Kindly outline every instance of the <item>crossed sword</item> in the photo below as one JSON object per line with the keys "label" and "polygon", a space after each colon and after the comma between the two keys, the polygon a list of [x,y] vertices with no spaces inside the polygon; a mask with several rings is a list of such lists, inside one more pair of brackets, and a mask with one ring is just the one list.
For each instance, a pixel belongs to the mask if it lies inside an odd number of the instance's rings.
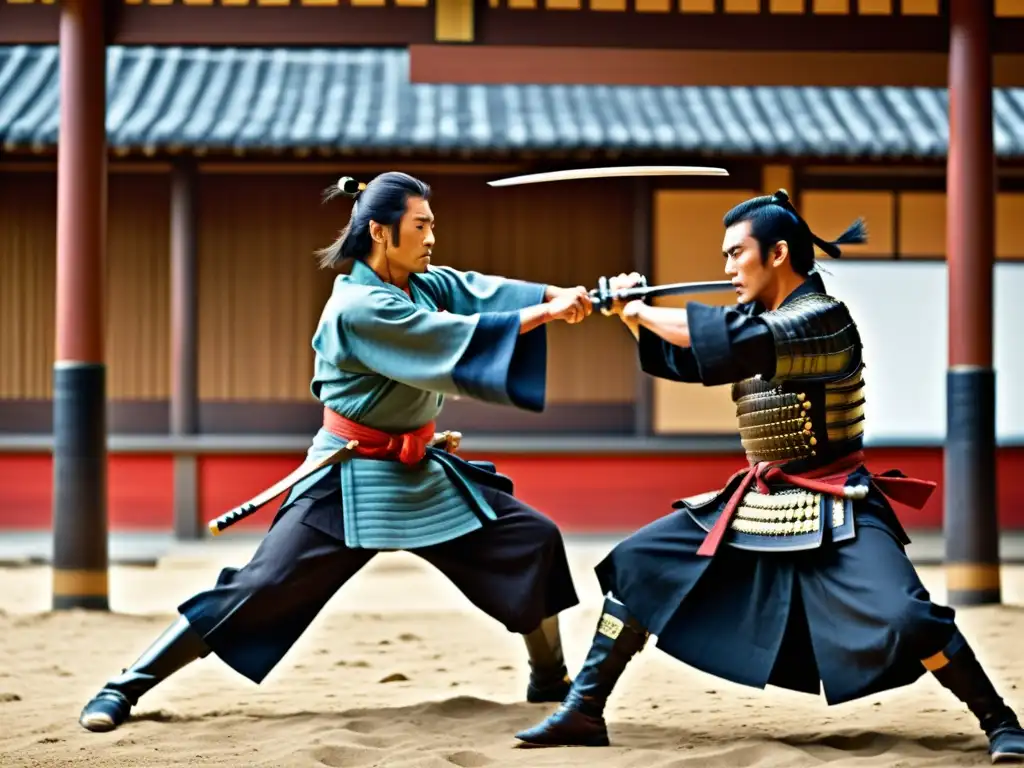
{"label": "crossed sword", "polygon": [[[218,535],[231,526],[250,516],[274,499],[317,471],[343,461],[358,447],[358,440],[349,440],[346,445],[314,461],[307,460],[286,476],[248,500],[209,521],[208,528],[212,535]],[[625,166],[621,167],[567,170],[513,177],[488,182],[489,186],[500,187],[568,180],[647,176],[692,176],[696,175],[727,176],[725,169],[688,166]],[[660,297],[686,295],[733,290],[732,284],[727,281],[681,282],[649,286],[643,277],[638,285],[625,289],[611,290],[608,277],[601,277],[596,288],[589,292],[594,309],[607,313],[615,301],[649,300]],[[437,434],[431,444],[454,453],[461,439],[461,433],[447,431]]]}

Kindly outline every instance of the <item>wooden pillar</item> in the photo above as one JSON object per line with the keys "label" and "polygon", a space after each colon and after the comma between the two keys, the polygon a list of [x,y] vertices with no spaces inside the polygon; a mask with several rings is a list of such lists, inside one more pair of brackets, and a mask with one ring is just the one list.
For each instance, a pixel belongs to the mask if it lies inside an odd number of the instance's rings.
{"label": "wooden pillar", "polygon": [[60,87],[57,208],[56,339],[53,390],[53,541],[54,545],[52,603],[54,610],[77,608],[108,610],[106,375],[104,355],[104,299],[107,179],[105,121],[105,58],[104,3],[93,0],[63,0],[60,15]]}
{"label": "wooden pillar", "polygon": [[[171,374],[170,431],[173,436],[181,437],[195,435],[199,430],[198,366],[197,235],[197,170],[191,158],[182,158],[174,163],[171,173],[170,215],[171,289]],[[197,461],[194,454],[177,453],[174,458],[174,528],[177,539],[199,539],[203,530],[198,519]]]}
{"label": "wooden pillar", "polygon": [[[647,277],[651,283],[653,228],[653,190],[648,178],[639,177],[633,181],[633,270]],[[653,413],[654,389],[654,381],[652,377],[641,370],[638,365],[637,370],[634,401],[635,425],[635,436],[646,437],[652,435],[654,431]]]}
{"label": "wooden pillar", "polygon": [[949,369],[947,375],[947,434],[944,459],[946,570],[949,603],[963,605],[998,603],[1001,599],[997,514],[995,488],[995,374],[993,368],[993,288],[995,165],[993,146],[992,56],[990,42],[993,0],[950,0],[949,113],[949,144],[947,178],[947,224],[949,320]]}

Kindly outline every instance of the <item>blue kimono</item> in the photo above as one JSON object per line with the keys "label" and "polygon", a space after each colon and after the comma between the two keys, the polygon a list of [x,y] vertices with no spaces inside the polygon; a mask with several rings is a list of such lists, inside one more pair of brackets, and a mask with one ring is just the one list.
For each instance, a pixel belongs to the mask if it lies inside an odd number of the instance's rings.
{"label": "blue kimono", "polygon": [[[223,568],[214,587],[187,599],[178,609],[211,650],[233,669],[256,683],[265,678],[339,588],[382,550],[409,550],[437,567],[472,603],[514,633],[532,633],[543,620],[579,603],[559,529],[553,522],[512,495],[512,483],[486,462],[471,462],[430,447],[418,465],[353,456],[316,472],[292,488],[251,561],[241,568]],[[519,309],[544,302],[545,286],[440,267],[409,277],[410,295],[380,279],[367,265],[356,261],[350,275],[338,277],[313,337],[315,363],[311,391],[325,406],[360,425],[392,433],[409,432],[436,419],[447,395],[458,395],[533,411],[543,410],[546,380],[546,326],[520,335]],[[315,436],[307,456],[315,460],[342,448],[345,442],[323,428]]]}
{"label": "blue kimono", "polygon": [[[380,279],[370,267],[356,261],[350,276],[339,276],[312,338],[315,360],[311,391],[325,406],[358,423],[387,432],[402,434],[438,418],[446,395],[455,395],[542,412],[546,387],[546,325],[520,335],[519,309],[544,302],[545,286],[440,267],[409,277],[410,295]],[[510,482],[479,463],[471,464],[441,450],[430,448],[423,466],[409,467],[398,462],[355,457],[319,471],[293,489],[288,504],[331,472],[340,472],[344,539],[347,546],[377,549],[408,549],[440,543],[481,528],[483,519],[494,520],[494,513],[476,486],[480,484],[511,488]],[[346,442],[321,427],[306,457],[314,461],[343,447]]]}

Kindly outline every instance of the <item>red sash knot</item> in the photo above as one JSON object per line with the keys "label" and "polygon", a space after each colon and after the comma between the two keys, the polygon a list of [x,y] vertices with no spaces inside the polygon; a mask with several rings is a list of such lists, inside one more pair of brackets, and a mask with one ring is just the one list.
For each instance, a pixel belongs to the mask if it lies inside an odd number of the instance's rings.
{"label": "red sash knot", "polygon": [[323,427],[333,435],[344,440],[355,440],[359,442],[354,452],[358,455],[367,458],[396,460],[407,465],[413,465],[422,461],[426,454],[426,449],[434,437],[436,424],[432,421],[410,432],[394,434],[372,428],[347,419],[329,408],[324,408]]}
{"label": "red sash knot", "polygon": [[[791,474],[785,472],[779,467],[783,462],[760,462],[733,475],[726,485],[742,476],[741,482],[731,496],[726,506],[696,553],[702,556],[713,556],[719,545],[740,502],[752,484],[756,483],[760,492],[769,493],[768,483],[774,481],[785,483],[810,491],[854,499],[865,498],[869,486],[849,486],[845,484],[849,475],[864,463],[864,453],[858,450],[830,464],[805,473]],[[887,472],[882,474],[870,474],[869,479],[889,500],[898,502],[915,509],[922,509],[937,486],[937,483]]]}

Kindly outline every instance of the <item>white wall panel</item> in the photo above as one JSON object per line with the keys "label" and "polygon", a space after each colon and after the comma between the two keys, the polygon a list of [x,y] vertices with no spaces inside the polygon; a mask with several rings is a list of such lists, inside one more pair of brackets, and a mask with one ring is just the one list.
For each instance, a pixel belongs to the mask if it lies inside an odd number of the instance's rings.
{"label": "white wall panel", "polygon": [[[846,262],[826,260],[824,279],[829,292],[847,302],[859,326],[865,347],[868,408],[866,432],[867,444],[942,442],[946,431],[945,377],[948,364],[948,307],[946,263],[936,262],[866,261]],[[1002,443],[1024,443],[1024,337],[1018,336],[1024,328],[1024,264],[1002,263],[995,265],[994,363],[997,377],[997,439]]]}

